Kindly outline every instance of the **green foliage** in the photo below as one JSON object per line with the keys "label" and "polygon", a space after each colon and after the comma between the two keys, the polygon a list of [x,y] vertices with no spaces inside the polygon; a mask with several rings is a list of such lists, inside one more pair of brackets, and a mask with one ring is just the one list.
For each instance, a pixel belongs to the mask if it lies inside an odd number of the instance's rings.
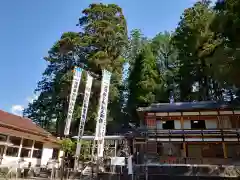
{"label": "green foliage", "polygon": [[240,43],[239,31],[240,25],[240,14],[239,10],[240,6],[240,2],[237,0],[227,0],[223,1],[219,1],[215,7],[216,15],[212,23],[211,29],[215,32],[215,39],[218,39],[220,43],[214,54],[210,60],[213,66],[214,70],[214,76],[222,82],[225,86],[226,84],[231,86],[233,85],[239,88],[240,86],[240,81],[238,77],[240,76],[239,68],[240,64],[240,49],[239,51]]}
{"label": "green foliage", "polygon": [[158,84],[157,90],[156,99],[155,101],[160,102],[169,102],[169,98],[171,90],[174,94],[174,98],[179,100],[179,96],[178,85],[176,82],[178,80],[177,77],[179,69],[179,65],[178,54],[177,49],[171,44],[172,37],[171,33],[165,32],[164,33],[160,33],[158,34],[152,39],[151,44],[152,51],[156,59],[160,75],[161,82],[162,83]]}
{"label": "green foliage", "polygon": [[68,138],[66,138],[60,141],[61,146],[61,150],[68,154],[74,155],[76,148],[76,142],[75,142]]}
{"label": "green foliage", "polygon": [[159,73],[157,65],[156,60],[149,45],[146,45],[137,56],[135,60],[133,68],[129,76],[129,95],[127,109],[129,112],[130,117],[133,121],[138,119],[136,113],[136,108],[140,106],[145,106],[150,104],[154,102],[157,88],[157,86],[160,82]]}
{"label": "green foliage", "polygon": [[[112,78],[110,90],[109,120],[113,119],[117,121],[121,110],[120,90],[122,85],[122,72],[124,60],[121,56],[124,45],[127,41],[127,35],[126,22],[122,12],[121,8],[113,4],[106,5],[102,4],[92,4],[86,9],[82,11],[83,15],[79,20],[79,25],[84,32],[68,32],[63,34],[60,40],[55,43],[48,53],[48,57],[43,58],[48,62],[48,66],[43,74],[43,78],[38,84],[36,91],[40,94],[39,98],[25,109],[24,114],[43,127],[51,131],[52,124],[55,124],[55,133],[60,136],[63,136],[65,121],[68,109],[69,97],[71,89],[72,75],[73,77],[72,69],[76,66],[81,66],[83,62],[89,70],[101,75],[101,69],[106,69],[112,72]],[[88,120],[85,127],[87,131],[94,131],[100,91],[100,81],[93,81],[92,94],[91,94],[88,113]],[[85,75],[84,73],[78,94],[77,100],[74,111],[73,124],[71,131],[72,134],[76,134],[78,129],[78,125],[81,114],[81,108],[85,83]]]}
{"label": "green foliage", "polygon": [[[218,42],[213,39],[214,34],[209,28],[211,24],[213,18],[215,14],[213,10],[209,5],[209,1],[201,1],[203,2],[198,2],[191,8],[186,9],[176,30],[174,34],[173,41],[174,45],[178,50],[180,63],[179,72],[179,81],[178,81],[180,89],[180,98],[182,101],[203,100],[212,100],[212,95],[210,91],[210,87],[214,86],[218,86],[218,84],[212,77],[212,68],[208,62],[208,58],[211,57],[215,49],[218,44]],[[217,91],[215,89],[215,95],[217,95]],[[193,85],[196,88],[193,91]]]}
{"label": "green foliage", "polygon": [[91,160],[91,141],[89,141],[81,140],[81,145],[82,143],[81,149],[80,160],[84,161],[88,161]]}

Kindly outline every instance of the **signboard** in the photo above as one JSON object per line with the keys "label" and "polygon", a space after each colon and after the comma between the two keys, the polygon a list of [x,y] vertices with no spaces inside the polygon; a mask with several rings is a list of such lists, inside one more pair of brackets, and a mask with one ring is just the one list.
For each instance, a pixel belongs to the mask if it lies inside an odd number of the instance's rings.
{"label": "signboard", "polygon": [[111,165],[125,166],[125,157],[111,157]]}
{"label": "signboard", "polygon": [[89,100],[91,94],[91,90],[93,78],[91,75],[87,74],[87,80],[85,90],[83,102],[81,114],[80,124],[79,125],[78,136],[78,140],[76,152],[76,156],[79,156],[80,155],[81,147],[81,142],[80,144],[79,139],[81,139],[84,133],[84,129],[87,115]]}
{"label": "signboard", "polygon": [[68,113],[65,126],[64,134],[65,136],[69,135],[70,127],[72,119],[72,117],[73,113],[76,100],[79,87],[79,86],[81,79],[82,69],[77,67],[77,68],[74,69],[74,73],[72,85],[71,92],[70,96],[69,103]]}
{"label": "signboard", "polygon": [[103,157],[104,145],[104,139],[106,128],[107,109],[108,101],[109,87],[110,85],[111,73],[105,70],[104,69],[103,74],[101,87],[101,91],[99,105],[99,109],[97,119],[96,129],[95,134],[95,140],[99,141],[98,142],[97,145],[98,149],[97,152],[98,157]]}

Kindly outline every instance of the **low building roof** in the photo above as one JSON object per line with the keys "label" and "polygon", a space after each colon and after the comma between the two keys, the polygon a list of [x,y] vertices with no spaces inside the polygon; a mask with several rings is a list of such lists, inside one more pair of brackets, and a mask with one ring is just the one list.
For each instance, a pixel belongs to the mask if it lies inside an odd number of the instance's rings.
{"label": "low building roof", "polygon": [[57,143],[58,139],[45,130],[34,123],[31,119],[23,117],[18,116],[4,111],[0,110],[0,133],[9,135],[27,138],[32,139],[43,142],[56,143]]}
{"label": "low building roof", "polygon": [[[104,139],[107,140],[120,140],[126,138],[124,136],[118,135],[120,136],[114,135],[110,135],[112,136],[105,136]],[[82,136],[82,138],[80,139],[85,140],[94,140],[95,136]],[[79,137],[75,136],[71,138],[76,139]]]}

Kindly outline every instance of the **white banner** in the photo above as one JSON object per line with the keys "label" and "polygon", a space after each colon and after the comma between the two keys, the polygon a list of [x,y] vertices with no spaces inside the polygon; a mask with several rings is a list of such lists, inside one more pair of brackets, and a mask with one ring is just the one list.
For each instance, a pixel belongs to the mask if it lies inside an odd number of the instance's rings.
{"label": "white banner", "polygon": [[82,137],[84,133],[84,129],[87,115],[89,100],[91,94],[91,90],[93,78],[91,75],[87,74],[87,80],[86,84],[84,97],[82,106],[81,117],[79,126],[78,135],[78,141],[76,151],[76,156],[79,156],[80,155],[81,147],[81,143],[79,141]]}
{"label": "white banner", "polygon": [[95,140],[99,141],[98,142],[97,145],[98,149],[97,153],[98,157],[103,157],[104,145],[104,139],[106,128],[107,109],[108,101],[109,87],[110,85],[111,73],[105,70],[103,72],[101,88],[101,91],[99,104],[99,108],[97,120],[96,127],[95,136]]}
{"label": "white banner", "polygon": [[128,172],[129,176],[131,174],[133,174],[133,165],[132,160],[132,156],[131,154],[128,158],[128,165],[127,163],[128,168]]}
{"label": "white banner", "polygon": [[64,134],[65,136],[69,135],[70,127],[73,113],[76,100],[79,87],[79,86],[81,79],[82,69],[77,67],[74,70],[74,74],[73,79],[71,91],[69,102],[68,114],[67,117],[65,127]]}

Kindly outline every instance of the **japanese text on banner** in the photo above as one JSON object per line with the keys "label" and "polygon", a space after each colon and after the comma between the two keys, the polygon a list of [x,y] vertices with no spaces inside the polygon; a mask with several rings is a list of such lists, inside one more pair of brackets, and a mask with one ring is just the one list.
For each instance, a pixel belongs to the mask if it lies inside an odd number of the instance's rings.
{"label": "japanese text on banner", "polygon": [[95,139],[96,140],[98,140],[98,156],[101,157],[102,157],[104,149],[104,139],[106,128],[107,109],[108,100],[108,96],[110,83],[111,73],[105,70],[103,72],[103,76],[102,81],[100,98],[99,105],[98,117],[97,122],[96,129],[95,134],[96,132]]}
{"label": "japanese text on banner", "polygon": [[[79,126],[78,135],[78,141],[83,136],[84,132],[84,128],[86,120],[88,108],[89,100],[91,92],[92,82],[93,80],[92,75],[91,77],[88,73],[87,80],[85,90],[84,98],[83,103],[82,109],[80,122]],[[81,147],[81,143],[79,142],[77,143],[76,156],[79,156],[80,155]]]}
{"label": "japanese text on banner", "polygon": [[64,135],[69,135],[70,127],[72,119],[73,112],[76,100],[79,87],[79,86],[81,79],[82,69],[80,68],[75,68],[75,71],[73,79],[71,92],[69,102],[68,114],[66,120],[65,128],[64,133]]}

